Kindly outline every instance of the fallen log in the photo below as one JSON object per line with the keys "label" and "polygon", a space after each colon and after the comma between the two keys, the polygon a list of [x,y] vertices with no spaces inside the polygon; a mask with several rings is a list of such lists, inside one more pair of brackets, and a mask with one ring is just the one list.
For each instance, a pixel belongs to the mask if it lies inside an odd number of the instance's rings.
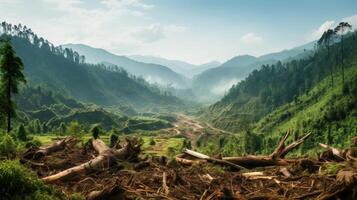
{"label": "fallen log", "polygon": [[268,156],[246,156],[242,157],[223,157],[222,159],[236,164],[248,168],[262,167],[271,166],[284,166],[289,165],[290,162],[286,160],[280,159],[274,159]]}
{"label": "fallen log", "polygon": [[105,188],[101,190],[95,191],[90,192],[86,197],[87,200],[92,200],[113,199],[111,200],[118,199],[124,199],[124,190],[118,186],[112,186],[110,187],[105,187]]}
{"label": "fallen log", "polygon": [[24,153],[24,154],[23,158],[28,159],[35,159],[35,160],[47,155],[51,154],[58,151],[63,150],[67,147],[67,148],[71,148],[72,147],[78,143],[78,139],[74,137],[67,137],[65,138],[60,140],[49,145],[44,147],[40,147],[39,149],[30,149],[28,152]]}
{"label": "fallen log", "polygon": [[116,160],[121,159],[126,159],[132,156],[137,156],[140,151],[140,144],[132,144],[132,142],[128,140],[124,147],[120,149],[111,149],[105,145],[103,141],[99,139],[96,139],[92,141],[93,148],[97,151],[99,155],[93,159],[80,165],[73,167],[55,174],[42,178],[43,181],[49,183],[53,182],[67,178],[72,177],[77,174],[88,173],[86,172],[105,169],[110,167],[114,164]]}
{"label": "fallen log", "polygon": [[289,165],[289,164],[294,161],[290,161],[286,159],[284,159],[285,155],[303,143],[311,134],[312,133],[308,133],[299,139],[290,144],[286,146],[285,147],[285,143],[291,133],[291,131],[287,131],[278,144],[278,145],[273,152],[273,153],[268,156],[252,156],[252,155],[241,157],[223,157],[222,159],[239,165],[248,168],[260,167],[271,166],[284,166]]}
{"label": "fallen log", "polygon": [[319,155],[319,158],[320,160],[337,161],[337,162],[348,161],[356,162],[357,160],[357,150],[356,148],[342,149],[342,150],[325,144],[319,143],[319,146],[327,150]]}
{"label": "fallen log", "polygon": [[[240,157],[224,157],[221,159],[214,158],[201,153],[197,152],[187,149],[184,150],[184,153],[196,158],[210,162],[228,166],[238,169],[242,169],[258,167],[273,166],[285,166],[296,161],[292,160],[284,159],[285,155],[293,150],[303,143],[312,133],[308,133],[299,139],[286,146],[285,147],[285,143],[292,131],[287,131],[278,144],[276,148],[273,153],[268,156],[255,156],[251,155]],[[179,162],[185,164],[193,164],[198,161],[191,161],[187,159],[182,158],[181,156],[177,156],[176,159]]]}
{"label": "fallen log", "polygon": [[219,159],[207,156],[207,155],[198,152],[192,151],[194,150],[185,149],[184,152],[185,153],[189,155],[200,159],[207,160],[209,162],[224,165],[229,166],[238,170],[245,169],[247,169],[246,168],[239,165],[226,160]]}

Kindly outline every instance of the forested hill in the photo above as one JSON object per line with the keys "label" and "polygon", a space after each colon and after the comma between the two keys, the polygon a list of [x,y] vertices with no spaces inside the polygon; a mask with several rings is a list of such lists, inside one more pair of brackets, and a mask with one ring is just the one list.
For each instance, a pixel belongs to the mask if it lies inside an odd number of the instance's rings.
{"label": "forested hill", "polygon": [[260,69],[261,65],[273,64],[280,60],[282,62],[286,62],[292,59],[302,58],[308,56],[313,48],[315,41],[304,45],[287,50],[284,50],[279,52],[267,54],[259,57],[256,57],[248,55],[244,55],[236,56],[224,63],[217,67],[211,68],[205,71],[194,77],[192,85],[195,92],[197,96],[199,96],[201,101],[205,101],[209,102],[216,101],[223,97],[232,85],[240,81],[245,79],[252,71],[256,69]]}
{"label": "forested hill", "polygon": [[327,133],[330,133],[337,130],[347,134],[339,136],[346,136],[356,135],[357,130],[349,130],[357,125],[357,33],[353,32],[340,43],[340,37],[335,37],[337,42],[329,46],[329,52],[326,45],[322,45],[316,49],[314,54],[307,58],[299,60],[294,60],[283,64],[279,62],[273,65],[263,65],[260,70],[255,70],[243,81],[232,87],[227,95],[208,109],[203,116],[211,122],[217,127],[232,131],[241,131],[254,129],[257,133],[269,133],[281,131],[291,128],[299,129],[303,131],[311,130],[318,134],[318,137],[325,137]]}
{"label": "forested hill", "polygon": [[99,65],[85,64],[84,57],[75,52],[70,49],[63,49],[59,47],[54,47],[51,43],[44,39],[39,37],[25,26],[2,23],[0,27],[1,38],[10,37],[12,43],[18,56],[21,58],[24,63],[26,77],[30,85],[44,85],[53,90],[60,91],[81,101],[86,102],[91,102],[100,105],[131,105],[138,109],[143,109],[156,107],[158,109],[175,107],[182,104],[177,98],[172,96],[168,92],[163,92],[151,86],[142,79],[130,75],[124,70],[115,66],[113,67],[107,67],[103,65]]}
{"label": "forested hill", "polygon": [[168,67],[163,65],[149,63],[139,62],[135,60],[129,58],[125,56],[121,56],[113,54],[103,49],[91,47],[87,45],[81,44],[66,44],[61,47],[72,49],[77,52],[86,57],[86,61],[91,64],[106,63],[110,65],[115,65],[119,66],[123,68],[131,74],[142,77],[147,81],[154,84],[158,84],[162,86],[166,86],[170,85],[176,88],[180,88],[180,89],[188,87],[187,81],[185,77],[175,72]]}

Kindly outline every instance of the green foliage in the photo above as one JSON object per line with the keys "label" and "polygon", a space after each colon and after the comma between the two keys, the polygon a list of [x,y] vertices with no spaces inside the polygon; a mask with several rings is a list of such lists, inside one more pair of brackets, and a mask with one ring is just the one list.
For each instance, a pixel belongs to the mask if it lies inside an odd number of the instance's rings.
{"label": "green foliage", "polygon": [[17,134],[17,138],[21,141],[26,141],[28,140],[27,135],[27,133],[23,124],[22,124],[18,127]]}
{"label": "green foliage", "polygon": [[109,140],[111,141],[109,141],[110,143],[110,147],[114,147],[117,143],[119,139],[118,135],[114,132],[111,132]]}
{"label": "green foliage", "polygon": [[33,147],[40,147],[42,146],[42,142],[37,138],[35,138],[31,140],[26,142],[25,145],[26,148]]}
{"label": "green foliage", "polygon": [[149,145],[155,145],[156,143],[154,138],[152,137],[151,136],[149,143]]}
{"label": "green foliage", "polygon": [[70,123],[67,129],[67,134],[70,135],[76,136],[80,138],[84,135],[84,132],[81,125],[80,125],[78,121],[74,121]]}
{"label": "green foliage", "polygon": [[39,200],[62,199],[61,196],[55,194],[54,190],[49,186],[45,185],[43,182],[38,179],[32,171],[19,164],[18,160],[11,161],[7,160],[0,163],[0,187],[1,199],[8,200],[21,200],[19,199]]}
{"label": "green foliage", "polygon": [[91,129],[91,133],[94,139],[98,139],[101,134],[103,134],[103,130],[100,124],[95,124]]}
{"label": "green foliage", "polygon": [[322,166],[323,170],[323,174],[328,175],[336,175],[338,171],[344,167],[344,165],[339,163],[326,163]]}
{"label": "green foliage", "polygon": [[171,123],[165,120],[151,117],[132,117],[134,118],[130,118],[127,122],[127,129],[131,131],[140,130],[158,130],[160,129],[172,127]]}
{"label": "green foliage", "polygon": [[[183,102],[175,97],[166,93],[162,94],[161,91],[147,83],[144,79],[135,77],[130,75],[124,70],[117,66],[109,66],[102,64],[88,64],[84,62],[85,58],[78,53],[69,48],[56,47],[44,39],[39,37],[30,29],[25,26],[22,30],[12,31],[16,27],[5,22],[3,26],[7,26],[5,34],[1,37],[10,37],[14,48],[26,67],[25,71],[31,85],[34,83],[48,86],[52,90],[56,90],[73,97],[81,101],[89,103],[90,102],[100,105],[113,106],[121,104],[132,105],[141,110],[168,110],[180,108],[184,106]],[[36,38],[32,40],[29,38]]]}
{"label": "green foliage", "polygon": [[1,47],[0,53],[1,57],[0,64],[0,96],[2,100],[0,102],[0,112],[1,114],[5,113],[7,121],[7,132],[9,133],[11,130],[11,118],[16,117],[15,104],[12,99],[12,94],[18,94],[18,87],[20,83],[26,83],[25,77],[23,73],[23,69],[24,69],[22,61],[16,54],[12,46],[9,41],[5,40]]}
{"label": "green foliage", "polygon": [[17,144],[15,140],[8,134],[4,134],[4,135],[0,137],[0,155],[8,158],[12,158],[16,155],[17,151]]}

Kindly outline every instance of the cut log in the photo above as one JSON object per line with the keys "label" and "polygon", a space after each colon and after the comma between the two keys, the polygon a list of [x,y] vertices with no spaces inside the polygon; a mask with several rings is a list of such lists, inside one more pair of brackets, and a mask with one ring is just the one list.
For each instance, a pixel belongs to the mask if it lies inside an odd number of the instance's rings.
{"label": "cut log", "polygon": [[140,146],[134,145],[128,140],[127,143],[123,148],[117,150],[115,149],[111,149],[106,146],[104,142],[99,139],[96,139],[92,141],[93,148],[100,154],[98,156],[91,160],[87,162],[60,172],[59,173],[42,178],[43,181],[48,182],[53,182],[67,178],[72,177],[77,174],[87,173],[89,171],[100,170],[111,167],[115,162],[116,160],[121,159],[125,159],[131,156],[136,156],[139,152]]}
{"label": "cut log", "polygon": [[331,146],[325,144],[319,143],[319,144],[321,147],[326,149],[332,151],[332,152],[334,155],[339,157],[343,159],[342,153],[341,150],[338,149]]}
{"label": "cut log", "polygon": [[187,149],[185,149],[184,152],[185,153],[196,158],[203,159],[203,160],[207,160],[209,162],[223,165],[232,167],[238,170],[245,169],[247,169],[239,165],[226,160],[219,159],[207,156],[207,155],[191,150]]}
{"label": "cut log", "polygon": [[284,175],[284,176],[288,178],[291,177],[291,172],[290,174],[289,170],[285,167],[282,168],[278,171]]}
{"label": "cut log", "polygon": [[162,187],[161,193],[162,192],[166,195],[170,194],[169,193],[169,187],[167,185],[167,177],[166,172],[163,172]]}
{"label": "cut log", "polygon": [[[184,150],[184,153],[189,155],[193,157],[209,161],[207,162],[215,163],[223,165],[230,166],[237,169],[242,169],[258,167],[273,166],[284,166],[289,165],[292,161],[284,159],[285,155],[303,143],[312,133],[306,133],[303,137],[286,146],[285,147],[285,143],[289,136],[291,132],[287,131],[280,141],[277,146],[273,153],[268,156],[252,156],[252,155],[240,157],[224,157],[221,159],[210,157],[201,153],[197,152],[187,149]],[[175,158],[179,162],[186,164],[191,164],[191,162],[180,157]]]}
{"label": "cut log", "polygon": [[124,199],[123,194],[124,194],[124,190],[118,186],[113,186],[111,187],[106,187],[102,190],[94,191],[90,192],[86,197],[87,200],[99,200],[106,199],[104,200]]}
{"label": "cut log", "polygon": [[288,160],[278,159],[272,159],[271,157],[267,156],[246,156],[244,157],[223,157],[222,159],[236,164],[247,168],[263,167],[268,166],[284,166],[289,165],[290,162]]}
{"label": "cut log", "polygon": [[207,162],[206,160],[191,160],[183,158],[176,156],[175,159],[177,162],[183,165],[198,165],[203,164]]}
{"label": "cut log", "polygon": [[60,140],[53,143],[49,145],[44,147],[40,147],[39,149],[30,149],[28,152],[24,153],[23,158],[28,159],[38,159],[42,157],[58,151],[63,150],[67,147],[67,148],[71,148],[72,147],[78,143],[78,139],[74,137],[67,137],[65,138]]}
{"label": "cut log", "polygon": [[283,138],[280,141],[278,145],[274,151],[270,156],[273,159],[284,158],[286,154],[300,145],[311,135],[311,132],[308,133],[304,135],[304,136],[297,140],[287,146],[285,146],[285,143],[287,139],[291,133],[290,129],[289,131],[287,131]]}

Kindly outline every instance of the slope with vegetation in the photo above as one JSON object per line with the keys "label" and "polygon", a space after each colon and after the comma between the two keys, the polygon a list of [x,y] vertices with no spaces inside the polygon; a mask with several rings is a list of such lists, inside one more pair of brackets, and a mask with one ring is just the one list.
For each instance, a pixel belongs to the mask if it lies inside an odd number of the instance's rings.
{"label": "slope with vegetation", "polygon": [[25,65],[25,74],[30,85],[44,85],[51,89],[71,96],[81,101],[95,103],[101,105],[131,105],[139,109],[150,109],[153,107],[167,109],[182,105],[181,101],[174,97],[168,92],[164,92],[150,85],[142,79],[130,75],[124,70],[116,66],[109,67],[102,65],[85,64],[85,57],[80,55],[70,49],[64,49],[60,47],[55,47],[45,39],[39,37],[25,26],[8,24],[4,22],[0,27],[0,32],[3,33],[2,38],[10,38],[15,50]]}
{"label": "slope with vegetation", "polygon": [[356,103],[357,67],[357,33],[353,32],[344,41],[338,40],[341,36],[336,34],[334,41],[327,47],[320,42],[320,45],[312,55],[307,58],[271,65],[263,65],[260,70],[255,70],[243,81],[233,86],[225,97],[204,111],[202,116],[216,127],[245,135],[253,135],[252,140],[256,147],[254,152],[259,151],[267,151],[280,132],[291,128],[295,129],[295,137],[304,132],[309,131],[313,132],[311,143],[304,144],[303,149],[311,149],[316,142],[331,143],[335,141],[342,146],[348,145],[350,140],[346,139],[356,135],[357,127],[356,115],[357,107]]}
{"label": "slope with vegetation", "polygon": [[153,84],[155,83],[164,86],[171,85],[177,88],[187,88],[188,86],[187,81],[185,77],[173,71],[169,68],[162,64],[158,64],[141,62],[131,59],[125,56],[121,56],[113,54],[103,49],[95,48],[86,45],[80,44],[66,44],[61,47],[66,48],[72,49],[77,52],[86,57],[88,63],[94,64],[103,63],[107,65],[115,65],[119,66],[123,68],[130,73],[136,76],[144,78],[147,81]]}
{"label": "slope with vegetation", "polygon": [[262,65],[268,65],[276,63],[277,61],[286,62],[292,59],[303,58],[309,55],[313,47],[314,41],[305,45],[291,49],[275,53],[272,53],[257,57],[246,55],[237,56],[231,59],[217,67],[206,70],[194,77],[192,85],[193,89],[198,97],[200,101],[209,102],[216,101],[225,95],[228,91],[231,86],[245,79],[251,72],[255,70],[259,70]]}

